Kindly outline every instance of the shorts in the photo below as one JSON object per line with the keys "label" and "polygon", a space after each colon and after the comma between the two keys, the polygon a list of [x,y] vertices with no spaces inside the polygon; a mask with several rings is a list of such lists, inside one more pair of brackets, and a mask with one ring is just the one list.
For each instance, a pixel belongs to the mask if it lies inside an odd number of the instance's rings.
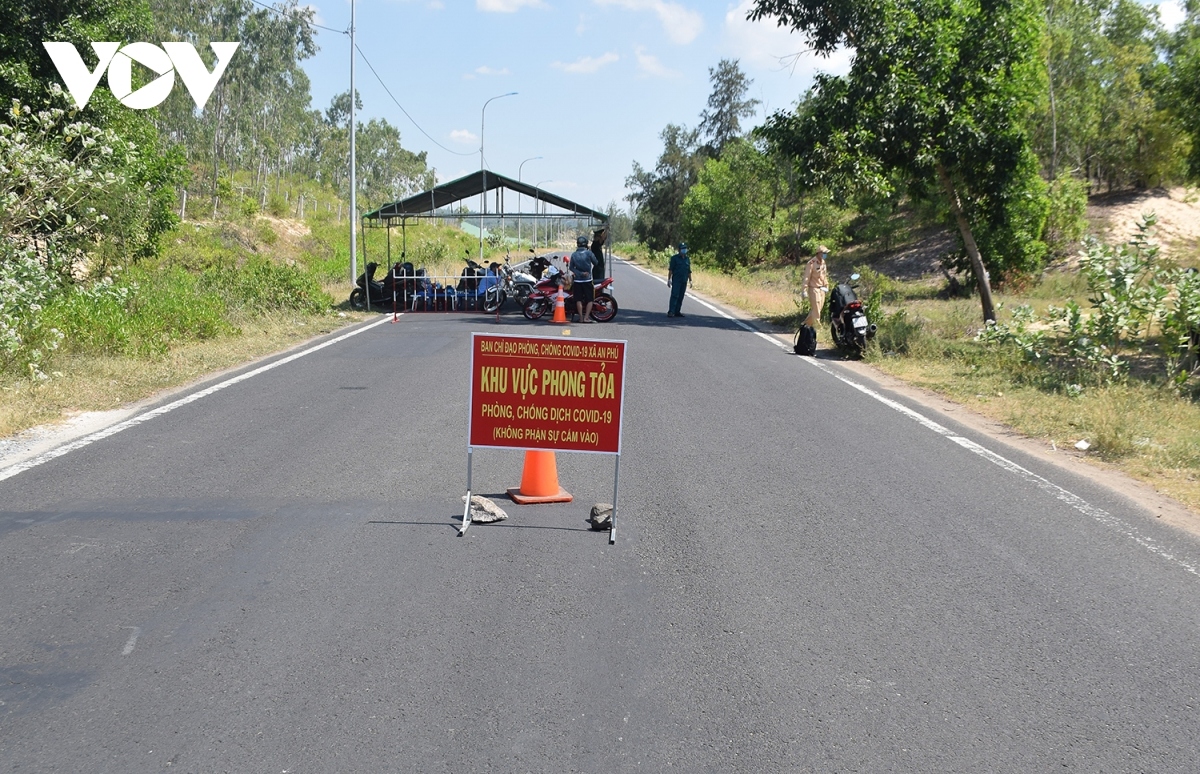
{"label": "shorts", "polygon": [[573,286],[573,296],[575,301],[585,305],[594,301],[594,286],[591,280],[576,280]]}

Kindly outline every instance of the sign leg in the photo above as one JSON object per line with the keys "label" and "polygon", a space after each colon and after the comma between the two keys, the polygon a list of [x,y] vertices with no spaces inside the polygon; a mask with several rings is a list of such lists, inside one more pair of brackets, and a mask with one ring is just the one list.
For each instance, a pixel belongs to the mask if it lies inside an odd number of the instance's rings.
{"label": "sign leg", "polygon": [[619,467],[620,455],[617,453],[615,462],[614,483],[613,510],[610,519],[610,536],[609,545],[615,544],[616,523],[618,504],[619,482]]}
{"label": "sign leg", "polygon": [[462,536],[470,525],[471,490],[472,452],[469,447],[468,451],[467,484],[466,499],[462,523],[458,536]]}

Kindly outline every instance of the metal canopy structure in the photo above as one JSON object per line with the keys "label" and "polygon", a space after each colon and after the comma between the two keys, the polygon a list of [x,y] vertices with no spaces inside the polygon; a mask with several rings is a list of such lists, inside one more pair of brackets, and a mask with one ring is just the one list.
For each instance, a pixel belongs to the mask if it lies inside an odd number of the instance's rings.
{"label": "metal canopy structure", "polygon": [[[485,220],[503,225],[506,218],[516,219],[518,227],[517,246],[521,243],[521,223],[524,218],[535,225],[534,245],[540,240],[537,229],[539,221],[545,228],[548,245],[552,228],[557,224],[560,228],[567,223],[586,221],[595,234],[607,227],[608,215],[535,186],[486,170],[481,170],[401,200],[384,205],[362,216],[360,226],[364,232],[368,228],[385,228],[387,232],[387,266],[393,266],[391,228],[399,226],[401,230],[401,256],[407,255],[407,225],[410,220],[418,222],[426,219],[479,220],[480,261],[483,261]],[[526,196],[534,203],[534,213],[523,212],[519,206],[514,210],[506,210],[504,196],[507,191]],[[472,212],[450,206],[474,196],[481,198],[480,212]],[[363,242],[363,258],[366,262],[366,238]],[[598,248],[603,253],[609,252],[606,244]],[[488,199],[493,199],[493,209],[489,212]],[[603,256],[599,256],[605,266],[610,266]],[[547,207],[554,207],[558,211],[549,211]]]}
{"label": "metal canopy structure", "polygon": [[[495,191],[496,206],[490,217],[505,217],[503,195],[505,190],[531,197],[534,201],[559,208],[562,212],[552,214],[559,218],[585,218],[603,223],[608,221],[608,215],[539,188],[487,170],[482,170],[437,186],[429,190],[383,206],[362,216],[366,227],[390,227],[410,217],[462,217],[461,213],[438,213],[438,210],[463,200]],[[487,215],[485,195],[484,213],[471,213]]]}

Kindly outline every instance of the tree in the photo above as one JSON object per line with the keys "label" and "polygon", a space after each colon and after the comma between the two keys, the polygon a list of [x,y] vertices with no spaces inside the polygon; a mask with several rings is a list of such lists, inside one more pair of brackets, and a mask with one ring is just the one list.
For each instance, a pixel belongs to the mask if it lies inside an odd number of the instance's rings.
{"label": "tree", "polygon": [[[31,233],[49,249],[66,250],[55,265],[64,280],[71,280],[80,271],[104,271],[108,262],[142,258],[157,251],[159,237],[173,225],[173,188],[182,177],[182,158],[160,141],[150,114],[121,106],[108,89],[98,88],[82,111],[63,96],[59,75],[42,44],[43,40],[72,42],[90,69],[97,65],[90,41],[132,41],[148,39],[153,23],[148,6],[136,0],[70,0],[50,4],[28,0],[0,1],[0,96],[7,114],[15,105],[17,112],[1,118],[7,127],[19,126],[25,109],[37,116],[54,116],[39,129],[46,159],[92,169],[82,142],[61,139],[82,136],[76,127],[89,127],[108,136],[105,146],[121,159],[119,179],[106,186],[88,188],[82,199],[53,185],[50,178],[34,175],[25,180],[9,177],[0,188],[0,209],[9,197],[32,197],[57,207],[57,216],[39,220]],[[80,235],[83,213],[90,211],[95,216],[92,225],[103,222],[103,229],[86,228],[87,238],[69,238],[62,219],[74,218],[73,233]],[[0,168],[11,172],[18,164],[6,156],[17,145],[8,145],[0,154]],[[11,230],[5,236],[20,240]]]}
{"label": "tree", "polygon": [[364,201],[382,204],[400,199],[431,187],[435,184],[434,174],[426,166],[426,152],[415,154],[401,147],[399,130],[384,119],[372,119],[365,125],[359,125],[356,141],[356,155],[358,159],[358,183]]}
{"label": "tree", "polygon": [[155,6],[156,35],[161,39],[190,41],[211,68],[213,57],[208,45],[212,41],[238,41],[242,42],[203,111],[197,111],[187,94],[178,89],[157,109],[159,131],[187,147],[188,161],[208,168],[211,193],[216,197],[222,164],[232,173],[236,168],[256,170],[259,184],[270,169],[278,174],[293,164],[311,135],[309,80],[299,63],[316,53],[311,7],[300,8],[294,0],[279,3],[272,9],[257,7],[248,0],[160,0]]}
{"label": "tree", "polygon": [[950,216],[957,227],[978,286],[985,321],[995,319],[987,268],[1003,273],[1027,272],[1038,268],[1047,248],[1040,240],[1047,209],[1045,188],[1024,127],[1041,87],[1044,70],[1038,54],[1043,27],[1042,10],[1031,0],[834,0],[757,0],[750,19],[772,18],[805,34],[816,52],[827,56],[840,46],[854,47],[855,57],[847,77],[818,76],[810,111],[774,114],[761,133],[800,165],[814,182],[848,194],[857,188],[887,190],[889,174],[897,172],[921,185],[942,190]]}
{"label": "tree", "polygon": [[634,231],[638,239],[654,249],[663,249],[680,241],[680,210],[688,191],[694,183],[702,160],[698,153],[698,131],[670,124],[660,133],[665,146],[653,172],[644,169],[635,160],[632,174],[626,180],[626,186],[633,191],[628,197],[635,210]]}
{"label": "tree", "polygon": [[707,140],[711,155],[719,156],[728,143],[742,134],[740,123],[741,119],[753,116],[759,100],[745,98],[752,81],[743,74],[737,60],[721,59],[716,68],[708,68],[713,90],[708,99],[707,107],[701,114],[700,132]]}
{"label": "tree", "polygon": [[773,207],[774,193],[771,179],[775,172],[772,161],[743,138],[729,142],[720,158],[709,158],[700,170],[697,181],[688,192],[681,209],[683,237],[694,251],[725,271],[753,262],[764,256],[773,241]]}
{"label": "tree", "polygon": [[1191,144],[1188,159],[1188,173],[1193,180],[1200,181],[1200,0],[1187,0],[1187,19],[1176,31],[1170,50],[1170,74],[1167,88],[1172,112],[1179,123],[1190,136]]}
{"label": "tree", "polygon": [[1155,9],[1132,0],[1049,0],[1045,10],[1047,31],[1044,53],[1047,70],[1046,97],[1030,121],[1030,135],[1049,179],[1058,180],[1062,169],[1087,180],[1089,188],[1105,183],[1109,188],[1130,186],[1149,187],[1180,176],[1183,155],[1179,126],[1169,118],[1164,93],[1169,71],[1162,55],[1166,38]]}

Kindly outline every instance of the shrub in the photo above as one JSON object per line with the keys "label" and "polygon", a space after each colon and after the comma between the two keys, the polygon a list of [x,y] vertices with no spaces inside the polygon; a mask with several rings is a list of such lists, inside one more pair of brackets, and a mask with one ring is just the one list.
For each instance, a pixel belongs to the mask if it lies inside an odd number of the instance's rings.
{"label": "shrub", "polygon": [[1061,258],[1072,255],[1079,249],[1081,241],[1087,228],[1086,211],[1087,205],[1087,190],[1086,183],[1068,172],[1062,172],[1052,183],[1049,192],[1049,209],[1046,223],[1044,240],[1052,257]]}
{"label": "shrub", "polygon": [[232,307],[258,312],[277,310],[288,310],[318,312],[328,308],[333,302],[312,276],[296,266],[279,265],[261,257],[253,257],[237,270],[210,269],[204,272],[198,280],[199,287],[216,292]]}

